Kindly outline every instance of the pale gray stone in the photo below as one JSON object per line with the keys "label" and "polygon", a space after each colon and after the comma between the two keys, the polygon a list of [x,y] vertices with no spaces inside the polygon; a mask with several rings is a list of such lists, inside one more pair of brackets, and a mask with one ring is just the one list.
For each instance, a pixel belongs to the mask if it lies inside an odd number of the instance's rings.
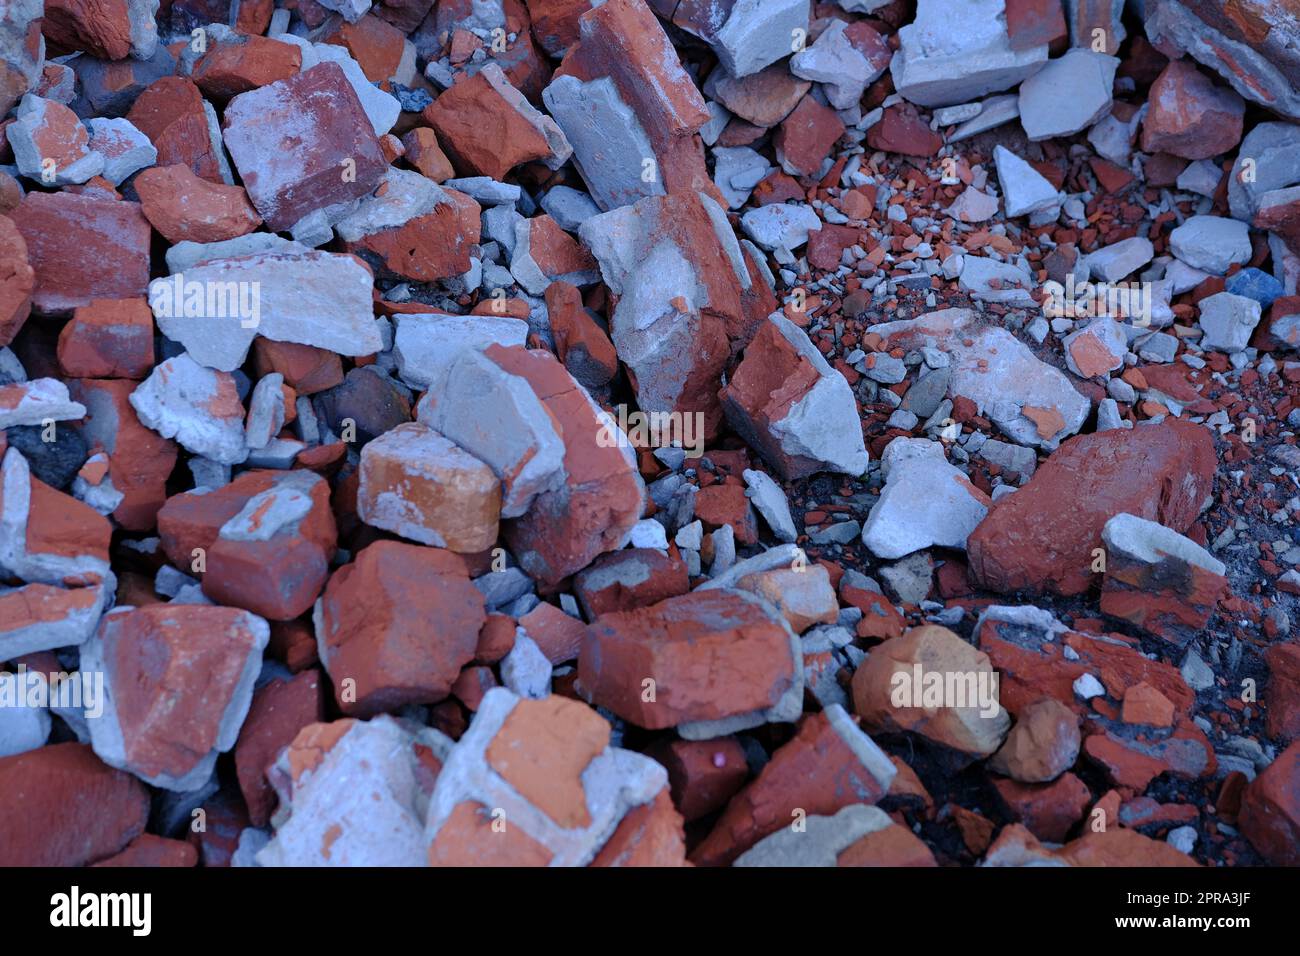
{"label": "pale gray stone", "polygon": [[821,83],[829,105],[836,110],[850,109],[859,103],[867,86],[882,75],[885,67],[874,68],[869,60],[851,42],[846,34],[847,23],[834,19],[812,46],[791,57],[790,68],[792,74],[804,79]]}
{"label": "pale gray stone", "polygon": [[1228,353],[1242,352],[1248,346],[1252,332],[1259,323],[1262,314],[1260,305],[1256,300],[1226,292],[1221,292],[1201,300],[1199,325],[1203,331],[1201,347]]}
{"label": "pale gray stone", "polygon": [[503,686],[521,697],[531,699],[540,699],[550,695],[553,670],[551,664],[533,639],[529,637],[523,627],[517,627],[515,641],[511,650],[502,661],[500,666]]}
{"label": "pale gray stone", "polygon": [[[747,486],[746,495],[779,541],[794,542],[797,537],[797,530],[791,514],[787,497],[778,483],[764,472],[754,469],[746,469],[742,475]],[[681,544],[679,532],[678,544]]]}
{"label": "pale gray stone", "polygon": [[899,437],[890,442],[882,455],[881,466],[887,482],[864,527],[862,541],[878,558],[895,559],[935,545],[964,550],[966,539],[988,512],[988,498],[972,485],[963,473],[947,461],[942,444],[924,439]]}
{"label": "pale gray stone", "polygon": [[104,156],[103,177],[116,186],[138,171],[155,164],[157,159],[157,151],[147,136],[124,118],[93,117],[86,121],[90,136],[89,149]]}
{"label": "pale gray stone", "polygon": [[808,30],[810,0],[735,0],[726,21],[709,42],[725,70],[734,77],[743,77],[755,73],[789,55],[793,49],[794,29]]}
{"label": "pale gray stone", "polygon": [[1224,275],[1231,266],[1248,262],[1252,254],[1248,225],[1236,219],[1205,215],[1198,215],[1189,218],[1169,234],[1170,251],[1186,264],[1213,275]]}
{"label": "pale gray stone", "polygon": [[610,210],[650,196],[663,195],[665,191],[660,174],[643,179],[644,164],[657,162],[649,138],[636,113],[623,101],[610,77],[602,77],[586,83],[570,74],[554,79],[543,91],[543,101],[571,145],[574,162],[587,185],[593,199],[603,210]]}
{"label": "pale gray stone", "polygon": [[1060,194],[1044,177],[1027,162],[1000,144],[994,148],[994,157],[1000,188],[1003,195],[1007,216],[1015,217],[1059,207],[1061,200]]}
{"label": "pale gray stone", "polygon": [[1154,254],[1154,247],[1146,237],[1135,236],[1112,244],[1097,250],[1086,257],[1087,268],[1092,276],[1102,278],[1109,282],[1116,282],[1126,277],[1151,261]]}
{"label": "pale gray stone", "polygon": [[1021,123],[1031,141],[1072,135],[1090,126],[1107,114],[1112,104],[1112,91],[1119,58],[1077,47],[1068,51],[1061,58],[1051,61],[1021,85],[1019,106]]}
{"label": "pale gray stone", "polygon": [[1005,20],[1003,0],[919,0],[915,21],[899,29],[900,48],[893,56],[890,67],[897,93],[920,106],[934,107],[963,103],[991,92],[1006,90],[1035,73],[1047,61],[1047,45],[1018,51],[1011,49]]}
{"label": "pale gray stone", "polygon": [[242,463],[248,456],[243,420],[217,419],[208,411],[208,405],[217,394],[220,376],[228,374],[201,366],[186,352],[158,364],[146,380],[131,393],[129,400],[142,424],[166,438],[173,438],[190,452],[226,465]]}

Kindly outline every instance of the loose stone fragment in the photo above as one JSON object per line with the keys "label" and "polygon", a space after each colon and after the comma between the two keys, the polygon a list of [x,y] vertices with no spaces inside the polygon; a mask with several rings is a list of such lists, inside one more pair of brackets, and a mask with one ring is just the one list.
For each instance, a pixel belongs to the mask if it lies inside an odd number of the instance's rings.
{"label": "loose stone fragment", "polygon": [[82,647],[82,669],[105,674],[104,716],[88,723],[95,752],[106,764],[127,770],[151,785],[180,792],[191,791],[210,777],[218,755],[232,749],[249,706],[269,631],[265,621],[245,611],[204,605],[155,605],[106,615],[97,634]]}
{"label": "loose stone fragment", "polygon": [[405,423],[367,444],[362,452],[357,511],[362,520],[411,540],[464,553],[485,552],[496,541],[501,505],[501,485],[491,468],[429,427],[418,423]]}

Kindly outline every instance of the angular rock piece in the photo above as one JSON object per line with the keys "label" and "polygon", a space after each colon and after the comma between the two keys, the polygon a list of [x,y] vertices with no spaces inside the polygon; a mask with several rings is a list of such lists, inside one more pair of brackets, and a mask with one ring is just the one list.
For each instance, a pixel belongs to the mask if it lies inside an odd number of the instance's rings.
{"label": "angular rock piece", "polygon": [[[591,862],[607,843],[626,853],[628,835],[621,824],[667,791],[667,775],[662,766],[642,755],[609,746],[610,727],[597,713],[580,703],[555,695],[537,701],[523,700],[500,687],[486,693],[469,729],[447,756],[430,800],[425,832],[429,865],[581,866]],[[668,834],[653,863],[680,866],[684,852],[678,815],[669,807]]]}
{"label": "angular rock piece", "polygon": [[84,417],[86,410],[80,403],[70,400],[66,384],[54,378],[42,378],[0,387],[0,429],[22,426],[42,425],[47,421],[60,421],[77,420]]}
{"label": "angular rock piece", "polygon": [[487,176],[502,181],[511,169],[524,163],[539,161],[556,170],[569,159],[574,151],[553,119],[535,109],[509,82],[497,64],[489,63],[472,76],[462,75],[454,85],[423,111],[423,116],[437,133],[438,141],[460,173],[469,176]]}
{"label": "angular rock piece", "polygon": [[104,765],[86,744],[64,742],[0,759],[0,858],[9,866],[79,867],[115,854],[143,832],[149,816],[149,794],[144,785],[128,774]]}
{"label": "angular rock piece", "polygon": [[452,402],[469,398],[446,384],[451,369],[465,352],[480,350],[490,345],[523,346],[527,340],[528,326],[523,320],[502,316],[461,316],[439,313],[423,314],[402,314],[398,316],[393,348],[398,370],[403,380],[415,387],[428,390],[426,402],[430,406],[444,397]]}
{"label": "angular rock piece", "polygon": [[81,379],[73,382],[70,390],[73,396],[87,408],[87,415],[82,427],[83,437],[108,455],[108,478],[121,499],[112,510],[113,520],[129,531],[147,531],[153,529],[157,513],[167,499],[167,484],[176,463],[178,452],[176,444],[161,437],[141,422],[129,400],[136,383],[128,380]]}
{"label": "angular rock piece", "polygon": [[432,129],[425,127],[417,127],[402,137],[402,144],[405,151],[403,158],[423,175],[437,183],[441,183],[455,176],[455,170],[439,145],[436,135]]}
{"label": "angular rock piece", "polygon": [[790,61],[790,73],[804,79],[821,83],[831,107],[838,109],[849,109],[858,104],[867,86],[879,78],[888,66],[892,53],[884,39],[865,20],[849,24],[835,18],[811,46],[795,54]]}
{"label": "angular rock piece", "polygon": [[30,315],[32,294],[36,284],[35,272],[28,260],[27,244],[14,221],[7,216],[0,216],[0,346],[6,346],[15,338]]}
{"label": "angular rock piece", "polygon": [[304,252],[259,252],[234,258],[217,258],[153,281],[149,287],[150,303],[162,334],[182,344],[198,363],[223,371],[233,371],[243,364],[255,336],[312,346],[351,356],[374,354],[382,349],[382,340],[373,314],[373,279],[369,270],[354,258],[347,255],[311,250]]}
{"label": "angular rock piece", "polygon": [[394,532],[408,539],[466,554],[487,551],[496,542],[501,506],[501,484],[490,467],[428,426],[413,421],[397,427],[368,443],[362,450],[357,505],[359,517],[368,524]]}
{"label": "angular rock piece", "polygon": [[1277,866],[1300,866],[1300,740],[1289,747],[1261,774],[1247,787],[1243,796],[1240,823],[1242,832],[1261,855]]}
{"label": "angular rock piece", "polygon": [[525,381],[550,413],[564,446],[564,485],[536,496],[528,512],[504,524],[504,537],[525,571],[548,588],[588,565],[598,554],[624,547],[643,511],[645,491],[630,449],[614,438],[618,428],[549,352],[493,345],[484,354],[504,371]]}
{"label": "angular rock piece", "polygon": [[610,320],[611,338],[634,383],[640,409],[647,413],[664,412],[703,413],[703,436],[714,435],[722,416],[716,389],[731,350],[730,339],[747,340],[775,303],[766,284],[756,277],[753,261],[744,254],[719,204],[702,195],[652,198],[586,220],[578,232],[599,263],[604,281],[618,301]]}
{"label": "angular rock piece", "polygon": [[1005,12],[1008,31],[1012,48],[1018,50],[1054,43],[1067,37],[1067,30],[1061,3],[1057,0],[1007,0]]}
{"label": "angular rock piece", "polygon": [[[592,702],[648,730],[676,727],[685,739],[707,738],[766,723],[796,720],[802,705],[802,657],[791,629],[771,606],[743,592],[722,589],[684,595],[632,611],[601,615],[585,632],[579,659],[579,683]],[[725,683],[715,680],[719,668],[731,675]],[[652,681],[653,694],[646,694],[645,680]],[[703,725],[699,734],[691,728],[692,723]]]}
{"label": "angular rock piece", "polygon": [[282,749],[292,744],[299,730],[324,718],[324,699],[320,672],[309,668],[290,679],[276,678],[256,690],[235,748],[235,764],[241,793],[248,809],[250,822],[255,826],[266,826],[276,805],[276,796],[267,777]]}
{"label": "angular rock piece", "polygon": [[1090,404],[1060,371],[1040,361],[1027,347],[1002,327],[982,327],[972,310],[947,309],[913,320],[905,320],[875,325],[871,330],[882,337],[884,349],[932,347],[946,351],[952,359],[948,391],[949,397],[964,397],[974,402],[980,414],[990,417],[998,428],[1019,444],[1051,448],[1062,439],[1078,431],[1089,414]]}
{"label": "angular rock piece", "polygon": [[208,550],[202,587],[204,594],[218,604],[241,607],[273,621],[290,621],[311,608],[328,575],[328,564],[334,552],[336,530],[329,506],[329,484],[310,471],[298,470],[276,475],[272,486],[254,494],[220,527]]}
{"label": "angular rock piece", "polygon": [[991,502],[960,470],[948,463],[942,444],[924,439],[896,438],[886,448],[880,461],[886,485],[878,501],[872,508],[862,534],[863,543],[879,558],[892,559],[934,546],[964,549],[967,537],[986,515]]}
{"label": "angular rock piece", "polygon": [[16,119],[5,127],[8,143],[12,148],[16,164],[22,175],[39,182],[60,186],[83,183],[102,172],[104,167],[104,157],[89,148],[89,134],[73,111],[60,103],[28,93],[15,112]]}
{"label": "angular rock piece", "polygon": [[710,741],[693,741],[675,740],[660,746],[652,746],[646,753],[667,768],[674,803],[686,821],[690,822],[720,809],[744,784],[748,776],[748,767],[742,747],[735,738],[720,738]]}
{"label": "angular rock piece", "polygon": [[186,352],[159,364],[145,381],[132,392],[130,402],[142,423],[166,438],[174,438],[189,451],[224,464],[238,464],[248,457],[244,437],[244,411],[232,375],[200,366]]}
{"label": "angular rock piece", "polygon": [[334,523],[328,519],[328,486],[311,481],[305,474],[278,470],[250,470],[240,474],[228,483],[216,488],[195,490],[171,496],[158,514],[158,529],[162,551],[173,565],[188,572],[203,573],[203,566],[197,562],[196,548],[206,552],[213,547],[223,527],[243,510],[252,498],[281,484],[307,491],[313,499],[313,509],[303,529],[304,535],[320,542],[323,547],[334,543]]}
{"label": "angular rock piece", "polygon": [[211,776],[218,754],[232,749],[249,706],[270,630],[265,621],[245,611],[209,605],[153,605],[106,615],[97,634],[82,646],[81,669],[104,674],[105,694],[103,717],[88,722],[94,750],[106,764],[125,769],[153,786],[181,792],[194,790]]}
{"label": "angular rock piece", "polygon": [[875,149],[923,158],[935,157],[943,146],[943,137],[931,129],[911,103],[901,103],[886,108],[880,121],[867,131],[867,143]]}
{"label": "angular rock piece", "polygon": [[1300,98],[1292,79],[1300,59],[1289,41],[1290,21],[1285,7],[1264,2],[1254,3],[1242,10],[1210,3],[1160,2],[1147,11],[1145,30],[1151,43],[1163,49],[1173,48],[1184,51],[1199,62],[1215,70],[1228,81],[1241,96],[1275,111],[1293,121],[1300,120]]}
{"label": "angular rock piece", "polygon": [[145,299],[102,299],[75,310],[73,318],[60,333],[57,349],[60,368],[69,377],[142,379],[148,375],[154,364],[153,319]]}
{"label": "angular rock piece", "polygon": [[1221,292],[1201,300],[1199,323],[1204,333],[1201,340],[1201,347],[1229,353],[1240,352],[1248,347],[1253,333],[1261,318],[1261,309],[1259,303],[1252,299],[1226,292]]}
{"label": "angular rock piece", "polygon": [[1066,840],[1093,800],[1093,795],[1086,785],[1073,773],[1065,773],[1049,784],[1021,783],[1013,779],[994,778],[992,782],[998,802],[1011,819],[1024,826],[1038,838],[1060,843]]}
{"label": "angular rock piece", "polygon": [[790,825],[800,811],[809,816],[829,816],[852,804],[873,804],[885,796],[898,770],[839,704],[832,704],[821,712],[804,717],[794,738],[777,750],[755,780],[730,801],[707,838],[692,853],[690,859],[698,865],[725,866],[764,837]]}
{"label": "angular rock piece", "polygon": [[1289,197],[1292,191],[1286,188],[1300,182],[1300,162],[1297,158],[1297,148],[1300,144],[1300,132],[1293,123],[1259,123],[1243,138],[1238,156],[1255,159],[1254,176],[1244,176],[1245,166],[1241,163],[1233,175],[1228,176],[1228,191],[1229,207],[1234,218],[1248,222],[1260,215],[1276,199]]}
{"label": "angular rock piece", "polygon": [[791,51],[791,39],[797,30],[808,31],[810,0],[734,0],[723,5],[725,12],[716,29],[707,29],[701,34],[713,49],[724,69],[734,77],[748,76],[787,56]]}
{"label": "angular rock piece", "polygon": [[1154,255],[1153,244],[1146,237],[1135,236],[1104,247],[1089,254],[1086,259],[1087,267],[1092,275],[1104,279],[1108,282],[1117,282],[1131,274],[1150,261]]}
{"label": "angular rock piece", "polygon": [[828,625],[837,623],[840,608],[826,568],[820,564],[805,568],[778,568],[745,575],[736,582],[736,589],[750,592],[764,599],[781,614],[794,633],[802,634],[818,623]]}
{"label": "angular rock piece", "polygon": [[1102,531],[1102,541],[1106,549],[1106,573],[1101,596],[1101,611],[1123,619],[1146,631],[1183,646],[1205,627],[1227,585],[1225,565],[1191,540],[1160,524],[1122,513],[1108,519]]}
{"label": "angular rock piece", "polygon": [[999,204],[996,198],[969,185],[963,192],[946,210],[948,215],[961,222],[985,222],[997,214]]}
{"label": "angular rock piece", "polygon": [[280,799],[281,810],[274,837],[256,855],[260,866],[422,866],[425,861],[420,835],[424,810],[450,740],[428,727],[417,734],[385,714],[370,721],[347,719],[304,726],[282,752],[268,774]]}
{"label": "angular rock piece", "polygon": [[171,243],[187,241],[206,243],[232,239],[253,231],[262,221],[250,204],[243,188],[214,184],[195,175],[187,165],[175,165],[145,170],[133,180],[145,218]]}
{"label": "angular rock piece", "polygon": [[989,756],[1001,746],[1010,727],[1010,718],[998,700],[997,677],[986,654],[979,652],[946,628],[926,624],[876,647],[854,675],[852,685],[854,708],[869,732],[913,733],[940,748],[959,765]]}
{"label": "angular rock piece", "polygon": [[805,245],[812,233],[823,229],[820,218],[812,207],[793,203],[772,203],[748,211],[742,216],[741,225],[746,235],[759,246],[772,251],[788,253]]}
{"label": "angular rock piece", "polygon": [[254,341],[253,356],[254,367],[257,374],[263,376],[274,373],[282,376],[285,383],[300,396],[312,395],[332,388],[344,381],[340,357],[331,351],[296,343],[278,342],[262,337]]}
{"label": "angular rock piece", "polygon": [[581,15],[599,4],[599,0],[529,0],[527,7],[532,23],[532,32],[538,44],[550,57],[561,58],[579,38],[579,19]]}
{"label": "angular rock piece", "polygon": [[462,275],[470,269],[472,253],[480,238],[481,221],[479,204],[461,192],[441,188],[426,177],[410,171],[390,168],[376,193],[361,200],[354,211],[337,222],[335,229],[347,251],[357,254],[373,266],[379,274],[428,282]]}
{"label": "angular rock piece", "polygon": [[1248,224],[1235,219],[1203,215],[1190,217],[1170,233],[1169,242],[1172,253],[1188,265],[1214,275],[1224,275],[1233,264],[1247,263],[1252,255]]}
{"label": "angular rock piece", "polygon": [[1118,322],[1108,317],[1099,317],[1089,322],[1087,326],[1065,337],[1062,341],[1068,368],[1082,378],[1092,378],[1106,375],[1122,367],[1128,350],[1127,340],[1123,329]]}
{"label": "angular rock piece", "polygon": [[1061,203],[1060,193],[1036,170],[1027,162],[999,144],[993,149],[999,183],[1004,199],[1006,214],[1012,217],[1031,214],[1056,207]]}
{"label": "angular rock piece", "polygon": [[747,486],[746,495],[755,509],[763,518],[777,539],[784,542],[794,542],[797,537],[797,530],[790,512],[788,499],[778,483],[763,472],[746,468],[742,474]]}
{"label": "angular rock piece", "polygon": [[595,321],[583,302],[581,291],[570,282],[556,281],[549,284],[545,291],[545,301],[557,355],[575,378],[588,389],[597,389],[606,385],[617,375],[619,366],[616,351],[605,329]]}
{"label": "angular rock piece", "polygon": [[686,594],[689,588],[686,565],[681,560],[649,548],[630,548],[602,555],[574,577],[574,593],[587,619],[593,621],[602,615],[628,611],[656,604],[669,598]]}
{"label": "angular rock piece", "polygon": [[[997,501],[966,543],[972,577],[984,587],[1004,593],[1025,590],[1080,595],[1092,584],[1093,549],[1100,546],[1102,528],[1111,517],[1121,512],[1156,521],[1180,533],[1195,520],[1211,492],[1216,458],[1208,430],[1174,418],[1128,430],[1115,429],[1069,439],[1037,469],[1030,481],[1016,492]],[[1058,507],[1061,501],[1072,502],[1068,510]],[[1135,474],[1144,476],[1141,482],[1132,481]]]}
{"label": "angular rock piece", "polygon": [[[103,602],[111,601],[115,585],[108,563],[108,545],[112,530],[107,521],[92,509],[33,478],[24,455],[12,447],[5,453],[0,471],[0,563],[10,575],[24,581],[73,588],[89,587],[87,593],[54,594],[50,591],[17,592],[18,599],[7,602],[9,609],[21,612],[4,622],[18,621],[18,631],[6,633],[3,649],[8,660],[33,651],[79,643],[85,633],[81,626],[97,617]],[[73,637],[61,644],[50,641]],[[52,623],[52,628],[41,628],[41,623]],[[40,644],[24,650],[29,643]]]}
{"label": "angular rock piece", "polygon": [[779,313],[774,313],[749,344],[744,358],[721,395],[728,422],[788,481],[824,470],[856,475],[864,474],[868,460],[855,399],[843,375],[828,364],[803,331]]}
{"label": "angular rock piece", "polygon": [[324,424],[333,434],[354,440],[363,445],[399,425],[410,421],[412,417],[408,395],[399,384],[395,382],[375,365],[353,367],[341,384],[318,395],[312,403],[319,422]]}
{"label": "angular rock piece", "polygon": [[240,93],[250,91],[277,81],[289,79],[299,73],[304,63],[303,51],[291,44],[263,36],[239,34],[229,39],[221,41],[209,47],[204,55],[194,64],[191,75],[195,83],[208,95],[219,101],[224,101]]}
{"label": "angular rock piece", "polygon": [[4,115],[29,91],[39,87],[45,59],[45,41],[42,34],[44,9],[43,0],[14,0],[0,12],[0,115]]}
{"label": "angular rock piece", "polygon": [[112,594],[109,588],[102,586],[63,588],[45,584],[35,583],[12,589],[0,595],[0,652],[6,659],[14,660],[26,654],[82,644],[94,631],[106,604],[112,604]]}
{"label": "angular rock piece", "polygon": [[462,668],[474,658],[480,629],[486,620],[483,596],[471,583],[463,560],[449,551],[380,540],[361,551],[353,562],[335,571],[313,613],[320,657],[333,681],[338,705],[349,716],[368,717],[414,703],[435,703],[446,697]]}
{"label": "angular rock piece", "polygon": [[1026,866],[1129,867],[1196,867],[1198,863],[1166,842],[1154,840],[1128,828],[1113,826],[1101,832],[1090,831],[1057,850],[1051,850],[1041,845],[1025,827],[1019,824],[1013,824],[1004,828],[986,854],[982,866]]}
{"label": "angular rock piece", "polygon": [[530,219],[524,219],[516,223],[514,249],[510,264],[511,271],[517,281],[532,295],[544,295],[552,282],[559,281],[584,286],[595,284],[600,278],[595,261],[587,250],[559,227],[549,215],[543,214]]}
{"label": "angular rock piece", "polygon": [[766,129],[776,126],[793,110],[811,88],[811,84],[792,75],[784,64],[775,64],[742,80],[733,77],[724,70],[712,72],[704,87],[706,94],[747,123]]}
{"label": "angular rock piece", "polygon": [[1149,106],[1142,128],[1142,149],[1148,152],[1164,152],[1191,160],[1207,159],[1229,151],[1241,141],[1245,103],[1233,90],[1217,87],[1188,60],[1173,60],[1165,68],[1150,89]]}
{"label": "angular rock piece", "polygon": [[[1034,74],[1047,61],[1047,44],[1015,50],[1010,42],[1003,0],[964,0],[960,4],[946,0],[919,0],[916,19],[899,30],[900,47],[889,65],[895,88],[907,100],[922,106],[932,107],[963,103],[992,92],[1009,89]],[[960,17],[961,29],[954,29],[954,17]]]}
{"label": "angular rock piece", "polygon": [[[1263,656],[1269,668],[1269,683],[1265,698],[1267,709],[1267,730],[1270,735],[1284,740],[1300,738],[1300,643],[1292,642],[1271,644]],[[1188,653],[1191,661],[1193,652]],[[1209,667],[1200,661],[1202,667]]]}
{"label": "angular rock piece", "polygon": [[362,197],[374,189],[387,168],[373,130],[342,68],[326,61],[293,77],[236,96],[225,109],[224,139],[252,203],[272,231],[284,231],[315,210]]}
{"label": "angular rock piece", "polygon": [[676,51],[644,0],[609,0],[580,16],[580,41],[569,51],[541,98],[573,148],[573,159],[597,204],[606,211],[654,195],[701,190],[714,194],[695,133],[710,119],[702,96],[681,65]]}
{"label": "angular rock piece", "polygon": [[[172,75],[168,74],[154,81],[135,98],[125,118],[148,137],[156,149],[158,163],[165,166],[179,164],[188,165],[198,176],[215,183],[232,184],[231,172],[224,153],[215,110],[203,98],[197,86],[186,77]],[[118,77],[105,76],[104,83],[111,86]]]}
{"label": "angular rock piece", "polygon": [[787,173],[798,176],[813,177],[819,172],[845,129],[844,124],[831,108],[822,105],[810,96],[805,96],[796,109],[783,121],[774,138],[777,159]]}
{"label": "angular rock piece", "polygon": [[44,746],[49,738],[52,722],[50,713],[42,703],[31,699],[31,695],[43,693],[39,688],[48,687],[46,676],[21,670],[17,673],[0,672],[0,699],[5,703],[0,709],[0,759],[35,750]]}
{"label": "angular rock piece", "polygon": [[1104,42],[1104,53],[1115,55],[1127,34],[1121,19],[1125,0],[1064,0],[1065,15],[1072,47],[1092,49],[1094,43]]}
{"label": "angular rock piece", "polygon": [[921,840],[879,808],[857,804],[846,806],[830,817],[814,816],[808,818],[803,829],[784,828],[763,839],[735,860],[734,866],[745,867],[920,866],[936,866],[932,853]]}
{"label": "angular rock piece", "polygon": [[144,296],[149,280],[149,224],[142,215],[139,204],[65,192],[45,193],[34,191],[26,195],[15,212],[14,221],[26,242],[28,258],[37,278],[31,305],[37,313],[66,314],[97,299]]}
{"label": "angular rock piece", "polygon": [[988,768],[1023,783],[1034,784],[1051,782],[1072,767],[1078,758],[1081,742],[1078,717],[1072,710],[1049,696],[1022,709],[1004,744],[988,762]]}
{"label": "angular rock piece", "polygon": [[158,7],[150,2],[127,0],[112,4],[85,3],[78,0],[47,0],[43,32],[50,41],[66,48],[85,51],[104,59],[121,60],[129,56],[138,60],[147,60],[153,55],[158,39],[155,17]]}
{"label": "angular rock piece", "polygon": [[1019,107],[1021,123],[1031,141],[1068,136],[1087,128],[1107,114],[1111,108],[1114,79],[1120,61],[1115,57],[1085,49],[1072,49],[1060,58],[1049,62],[1021,85]]}

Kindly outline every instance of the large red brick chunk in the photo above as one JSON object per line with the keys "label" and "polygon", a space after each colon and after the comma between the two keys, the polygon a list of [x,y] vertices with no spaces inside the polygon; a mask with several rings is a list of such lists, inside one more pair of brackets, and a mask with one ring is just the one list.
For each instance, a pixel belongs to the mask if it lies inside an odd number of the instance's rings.
{"label": "large red brick chunk", "polygon": [[145,787],[131,775],[104,765],[87,745],[75,743],[54,744],[0,760],[0,866],[80,866],[116,854],[143,832],[149,813],[149,797]]}
{"label": "large red brick chunk", "polygon": [[1014,494],[999,499],[968,538],[967,548],[972,578],[986,588],[1003,593],[1022,590],[1080,594],[1092,585],[1093,549],[1101,547],[1101,532],[1107,520],[1122,512],[1157,522],[1182,533],[1190,526],[1211,493],[1215,464],[1213,441],[1204,427],[1172,418],[1157,424],[1071,437],[1038,468],[1029,482]]}
{"label": "large red brick chunk", "polygon": [[434,703],[446,697],[462,668],[474,658],[480,629],[486,620],[482,595],[471,583],[463,560],[450,551],[381,540],[361,551],[354,562],[339,569],[330,579],[316,611],[316,628],[321,657],[332,679],[339,708],[351,716],[367,717],[411,703]]}
{"label": "large red brick chunk", "polygon": [[271,231],[284,231],[315,209],[365,196],[375,188],[387,167],[371,124],[340,66],[326,61],[295,76],[236,96],[225,110],[223,125],[225,142],[253,204]]}
{"label": "large red brick chunk", "polygon": [[138,204],[64,192],[45,193],[30,192],[15,211],[14,220],[24,240],[36,280],[31,306],[39,313],[66,314],[97,299],[140,297],[146,295],[150,274],[150,228]]}

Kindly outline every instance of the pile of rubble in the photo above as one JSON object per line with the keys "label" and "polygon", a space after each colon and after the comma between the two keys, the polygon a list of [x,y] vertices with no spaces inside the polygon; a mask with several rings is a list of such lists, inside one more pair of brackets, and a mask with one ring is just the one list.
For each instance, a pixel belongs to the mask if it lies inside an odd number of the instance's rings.
{"label": "pile of rubble", "polygon": [[1270,0],[436,0],[13,0],[0,15],[0,865],[1300,865],[1300,370],[1300,68],[1295,17]]}

